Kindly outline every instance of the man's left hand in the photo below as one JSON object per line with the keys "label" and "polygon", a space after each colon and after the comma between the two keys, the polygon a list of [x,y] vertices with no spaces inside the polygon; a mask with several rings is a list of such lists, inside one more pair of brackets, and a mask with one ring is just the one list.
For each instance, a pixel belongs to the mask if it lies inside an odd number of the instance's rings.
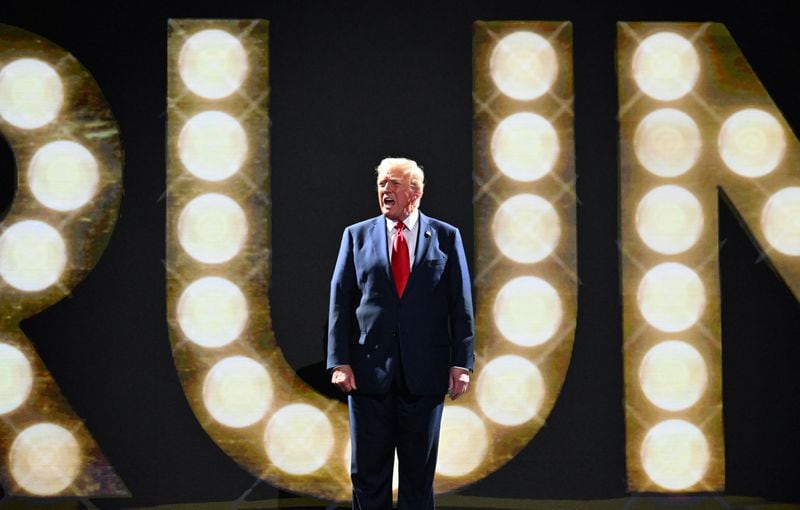
{"label": "man's left hand", "polygon": [[470,373],[468,369],[457,367],[451,367],[449,375],[449,388],[448,392],[452,400],[455,400],[468,390],[470,379]]}

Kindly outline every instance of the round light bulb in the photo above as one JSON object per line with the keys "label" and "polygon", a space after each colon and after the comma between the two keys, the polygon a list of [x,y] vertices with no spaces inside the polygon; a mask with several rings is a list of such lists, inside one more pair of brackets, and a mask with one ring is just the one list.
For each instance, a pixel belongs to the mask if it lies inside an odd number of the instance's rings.
{"label": "round light bulb", "polygon": [[561,301],[557,291],[547,281],[531,276],[526,276],[513,279],[504,285],[498,293],[494,302],[493,313],[496,325],[503,336],[515,344],[526,347],[540,345],[549,340],[556,332],[561,324],[563,313]]}
{"label": "round light bulb", "polygon": [[61,277],[66,266],[67,258],[66,245],[59,231],[46,223],[36,220],[24,220],[10,226],[0,237],[0,274],[5,281],[17,289],[30,292],[44,290],[57,282]]}
{"label": "round light bulb", "polygon": [[0,415],[12,412],[28,399],[33,385],[33,372],[29,361],[19,349],[9,344],[0,342]]}
{"label": "round light bulb", "polygon": [[652,249],[660,253],[672,255],[683,252],[692,247],[698,240],[702,231],[704,220],[702,209],[700,204],[693,194],[681,187],[672,185],[666,185],[653,189],[644,196],[637,207],[636,216],[636,229],[642,240]]}
{"label": "round light bulb", "polygon": [[516,262],[525,263],[532,263],[540,261],[550,255],[557,245],[560,237],[560,220],[552,205],[546,200],[538,196],[530,194],[519,194],[503,202],[495,214],[492,224],[492,231],[494,239],[498,247],[503,254]]}
{"label": "round light bulb", "polygon": [[539,179],[551,171],[557,161],[560,151],[558,135],[550,122],[539,115],[533,113],[524,112],[513,114],[501,121],[495,129],[491,141],[491,152],[494,162],[503,173],[509,177],[518,181],[529,182]]}
{"label": "round light bulb", "polygon": [[683,174],[695,165],[700,155],[702,144],[700,132],[698,126],[690,116],[679,110],[670,108],[664,108],[652,112],[642,119],[637,127],[634,138],[634,150],[638,160],[649,172],[661,177],[674,177]]}
{"label": "round light bulb", "polygon": [[192,257],[201,262],[214,264],[228,261],[238,254],[246,239],[248,228],[246,215],[238,203],[225,195],[214,193],[208,193],[195,198],[186,205],[180,215],[178,222],[178,235],[181,245]]}
{"label": "round light bulb", "polygon": [[708,467],[709,459],[708,443],[702,432],[695,426],[685,421],[674,419],[664,421],[653,427],[647,434],[642,444],[640,454],[645,471],[652,481],[665,489],[678,491],[690,488],[702,479]]}
{"label": "round light bulb", "polygon": [[639,378],[642,389],[649,400],[658,407],[670,411],[677,411],[689,408],[696,403],[706,389],[708,376],[706,364],[699,352],[693,347],[685,342],[674,340],[670,340],[659,343],[649,350],[641,362],[639,370]]}
{"label": "round light bulb", "polygon": [[477,398],[480,408],[487,417],[496,423],[507,426],[516,426],[528,422],[536,416],[541,408],[545,394],[544,380],[537,366],[526,359],[516,355],[504,355],[491,360],[480,372],[477,385]]}
{"label": "round light bulb", "polygon": [[532,32],[524,31],[518,31],[505,36],[497,43],[490,57],[490,74],[495,84],[505,95],[518,100],[531,100],[539,97],[550,89],[558,74],[558,62],[556,54],[551,44],[541,36]]}
{"label": "round light bulb", "polygon": [[692,43],[685,38],[677,34],[669,32],[661,32],[649,36],[640,43],[634,54],[632,65],[633,78],[643,93],[655,99],[665,101],[679,99],[692,90],[699,76],[700,67],[698,55]]}
{"label": "round light bulb", "polygon": [[62,106],[64,95],[63,85],[60,77],[52,66],[38,59],[22,58],[13,61],[5,65],[0,71],[0,117],[16,127],[24,129],[34,129],[47,125],[57,117]]}
{"label": "round light bulb", "polygon": [[764,176],[772,172],[783,159],[786,147],[786,142],[784,130],[776,118],[772,115],[764,111],[752,108],[748,108],[737,112],[730,116],[724,123],[720,132],[718,142],[720,154],[727,167],[735,173],[744,177],[753,178]]}
{"label": "round light bulb", "polygon": [[81,467],[81,449],[73,433],[61,426],[51,423],[38,423],[28,427],[18,434],[11,446],[9,454],[9,465],[11,474],[14,480],[22,489],[36,496],[54,496],[68,488],[79,474]]}
{"label": "round light bulb", "polygon": [[178,145],[179,157],[189,172],[199,178],[210,181],[221,181],[235,174],[242,166],[247,154],[247,136],[241,124],[234,118],[226,113],[218,111],[207,111],[198,114],[191,118],[184,126],[179,136]]}
{"label": "round light bulb", "polygon": [[676,263],[663,263],[649,270],[640,282],[637,293],[637,301],[641,312],[644,317],[653,327],[666,332],[675,332],[685,330],[696,323],[704,310],[706,299],[704,286],[696,272],[682,264]]}
{"label": "round light bulb", "polygon": [[273,398],[273,385],[265,366],[246,356],[231,356],[223,359],[215,364],[207,374],[203,386],[203,401],[206,408],[215,420],[227,426],[237,428],[246,427],[259,421],[267,413]]}
{"label": "round light bulb", "polygon": [[197,33],[188,38],[182,47],[178,61],[179,73],[185,85],[194,93],[209,99],[218,99],[228,96],[239,89],[248,71],[247,55],[244,48],[239,40],[227,32],[217,29],[208,29]]}
{"label": "round light bulb", "polygon": [[485,425],[480,417],[467,407],[455,405],[446,405],[443,411],[440,430],[439,451],[436,469],[438,475],[454,478],[465,476],[474,471],[485,460],[489,446],[489,437]]}
{"label": "round light bulb", "polygon": [[284,472],[294,475],[303,475],[313,473],[325,465],[332,452],[334,444],[333,428],[327,416],[317,408],[307,404],[291,404],[280,409],[270,419],[264,435],[264,443],[268,457],[273,464]]}
{"label": "round light bulb", "polygon": [[70,211],[85,206],[96,193],[100,177],[96,159],[83,145],[70,141],[55,141],[47,144],[36,151],[29,165],[28,172],[28,181],[31,191],[38,201],[47,207],[59,211]]}
{"label": "round light bulb", "polygon": [[786,255],[795,256],[800,255],[800,187],[786,187],[773,194],[768,200],[761,213],[761,226],[768,243],[779,252]]}
{"label": "round light bulb", "polygon": [[177,305],[177,318],[181,329],[188,339],[203,347],[213,348],[224,346],[235,340],[243,331],[248,319],[247,301],[239,287],[226,279],[218,277],[204,277],[193,282],[183,292]]}

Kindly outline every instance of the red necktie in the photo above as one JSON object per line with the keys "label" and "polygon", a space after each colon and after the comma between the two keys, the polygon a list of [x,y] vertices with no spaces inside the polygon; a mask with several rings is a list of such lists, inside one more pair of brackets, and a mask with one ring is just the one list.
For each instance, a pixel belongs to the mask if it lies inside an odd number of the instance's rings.
{"label": "red necktie", "polygon": [[392,246],[391,272],[397,291],[399,297],[402,297],[405,288],[410,274],[410,266],[408,246],[404,234],[404,230],[405,226],[402,222],[398,222],[395,227],[397,231],[394,238]]}

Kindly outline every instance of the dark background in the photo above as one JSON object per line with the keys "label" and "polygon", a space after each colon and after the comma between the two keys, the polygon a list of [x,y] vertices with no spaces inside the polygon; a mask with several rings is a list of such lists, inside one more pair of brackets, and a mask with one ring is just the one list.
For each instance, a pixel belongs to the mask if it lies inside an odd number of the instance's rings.
{"label": "dark background", "polygon": [[[171,357],[165,306],[165,154],[166,32],[168,18],[265,18],[271,20],[271,73],[273,274],[271,292],[275,332],[289,362],[308,379],[321,361],[329,279],[343,226],[376,214],[372,169],[385,155],[408,155],[422,163],[428,175],[423,211],[461,227],[472,264],[472,21],[477,20],[571,20],[574,32],[575,105],[580,290],[576,341],[566,383],[544,429],[507,466],[461,492],[470,495],[540,499],[599,499],[625,496],[624,436],[617,202],[617,100],[615,69],[616,21],[717,21],[725,24],[791,126],[800,126],[797,61],[800,33],[786,3],[765,1],[716,9],[694,3],[645,2],[604,6],[591,2],[526,2],[379,3],[375,2],[226,2],[211,8],[192,3],[154,8],[109,3],[104,7],[5,1],[0,9],[0,22],[38,33],[74,54],[95,76],[120,124],[125,152],[125,192],[119,221],[104,257],[71,297],[22,324],[66,396],[132,492],[133,499],[95,501],[102,509],[180,502],[233,500],[255,482],[216,446],[197,423],[183,395]],[[800,502],[800,318],[797,301],[765,262],[723,202],[720,217],[723,331],[724,413],[728,494]],[[0,211],[13,199],[15,165],[6,143],[0,139]],[[275,498],[279,491],[261,483],[250,497]]]}

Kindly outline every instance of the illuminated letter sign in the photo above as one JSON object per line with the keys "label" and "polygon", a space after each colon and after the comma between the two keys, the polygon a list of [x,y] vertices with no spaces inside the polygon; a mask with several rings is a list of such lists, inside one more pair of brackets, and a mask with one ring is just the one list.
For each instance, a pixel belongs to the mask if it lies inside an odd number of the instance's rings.
{"label": "illuminated letter sign", "polygon": [[565,376],[573,346],[577,307],[577,291],[573,121],[572,25],[565,22],[512,22],[476,22],[474,34],[474,143],[475,287],[477,294],[475,388],[458,407],[445,407],[445,415],[456,408],[472,417],[472,428],[459,431],[467,438],[457,443],[443,443],[441,447],[461,451],[475,465],[444,487],[453,490],[464,480],[473,482],[498,469],[524,447],[542,427],[557,398]]}
{"label": "illuminated letter sign", "polygon": [[71,409],[31,343],[19,328],[19,322],[40,312],[63,298],[94,267],[107,243],[116,220],[122,188],[120,139],[116,123],[93,77],[73,56],[37,35],[0,24],[0,131],[10,143],[17,163],[18,187],[16,197],[0,228],[0,426],[0,479],[7,494],[30,496],[96,496],[129,495],[126,488],[105,459],[80,418]]}
{"label": "illuminated letter sign", "polygon": [[[620,23],[618,38],[622,266],[627,455],[631,491],[721,491],[724,486],[720,305],[717,229],[717,189],[722,191],[796,297],[800,295],[800,180],[789,171],[800,163],[800,146],[723,26],[718,24]],[[322,396],[302,382],[286,362],[272,332],[269,299],[271,233],[268,96],[268,22],[264,20],[171,20],[168,27],[167,296],[172,353],[187,397],[201,425],[225,452],[256,476],[286,489],[340,502],[350,498],[348,420],[345,405]],[[473,392],[444,408],[436,492],[456,490],[497,470],[532,440],[551,411],[564,380],[574,341],[577,299],[573,124],[572,26],[565,22],[476,22],[474,36],[474,183],[478,361]],[[17,161],[19,190],[0,232],[0,477],[8,494],[44,497],[127,495],[127,491],[57,387],[18,323],[62,299],[96,264],[113,228],[121,193],[121,155],[117,125],[90,75],[71,55],[32,34],[0,24],[0,131],[9,141]]]}
{"label": "illuminated letter sign", "polygon": [[721,491],[724,487],[724,453],[722,415],[721,339],[717,209],[718,188],[740,216],[753,237],[796,296],[800,296],[800,180],[792,171],[800,162],[800,146],[723,25],[707,23],[620,23],[618,33],[621,217],[627,455],[629,486],[632,491]]}
{"label": "illuminated letter sign", "polygon": [[168,181],[167,300],[173,355],[186,395],[198,420],[219,446],[245,469],[277,486],[331,500],[346,500],[350,496],[347,410],[340,402],[328,400],[306,385],[286,362],[272,332],[269,300],[271,199],[269,190],[268,47],[268,22],[264,20],[170,20],[168,30]]}
{"label": "illuminated letter sign", "polygon": [[[270,252],[267,129],[267,22],[172,20],[169,27],[168,294],[173,353],[187,396],[201,424],[222,448],[251,473],[290,490],[341,501],[351,498],[347,407],[316,393],[298,378],[285,361],[271,331],[268,296]],[[479,310],[478,356],[482,361],[474,376],[476,390],[444,410],[436,485],[437,492],[452,490],[480,479],[502,466],[534,436],[552,407],[564,378],[574,336],[576,296],[572,111],[571,25],[567,23],[479,24],[475,41],[476,144],[492,150],[476,149],[476,205],[480,244],[477,268],[477,289],[493,298]]]}

